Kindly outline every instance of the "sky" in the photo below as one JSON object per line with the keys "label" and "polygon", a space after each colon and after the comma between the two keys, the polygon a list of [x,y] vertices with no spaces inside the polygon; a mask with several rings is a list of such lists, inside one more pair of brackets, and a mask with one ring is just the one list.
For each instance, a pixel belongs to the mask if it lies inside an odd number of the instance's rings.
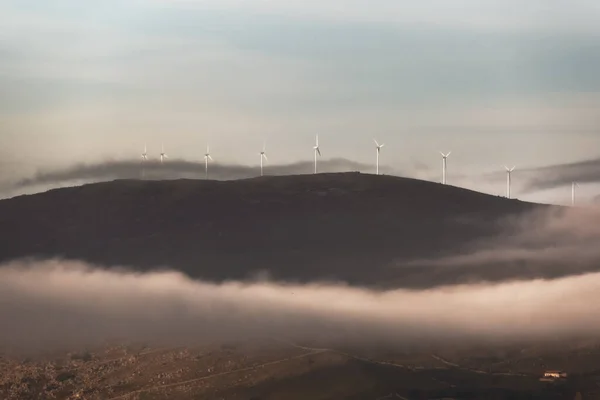
{"label": "sky", "polygon": [[[74,0],[4,0],[0,6],[0,181],[19,181],[45,171],[110,160],[138,160],[146,142],[150,156],[157,158],[162,143],[170,158],[201,161],[207,142],[217,163],[256,165],[264,141],[272,165],[311,161],[314,136],[318,133],[324,158],[341,158],[375,166],[374,138],[386,144],[381,157],[384,172],[429,179],[440,174],[440,151],[453,151],[449,163],[449,181],[494,194],[504,193],[503,165],[518,166],[512,180],[519,186],[519,171],[600,158],[599,114],[600,98],[600,4],[593,0],[433,0],[320,0],[110,0],[84,4]],[[570,184],[533,191],[524,182],[513,192],[531,201],[566,202],[570,197]],[[581,199],[589,201],[600,192],[595,180],[579,187]]]}

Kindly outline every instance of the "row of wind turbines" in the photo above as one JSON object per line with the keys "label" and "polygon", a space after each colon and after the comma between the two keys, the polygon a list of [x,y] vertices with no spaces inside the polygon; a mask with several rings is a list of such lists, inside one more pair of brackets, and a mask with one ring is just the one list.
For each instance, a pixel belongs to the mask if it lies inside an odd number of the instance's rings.
{"label": "row of wind turbines", "polygon": [[[207,149],[204,155],[205,163],[205,178],[208,179],[208,165],[209,161],[213,161],[213,160],[210,154],[209,146],[207,144]],[[168,157],[164,150],[164,145],[165,144],[161,145],[160,161],[161,165]],[[147,145],[145,143],[144,147],[144,151],[141,155],[142,161],[144,162],[148,161]],[[266,155],[264,149],[261,153],[261,177],[263,173],[263,156],[266,160]]]}
{"label": "row of wind turbines", "polygon": [[[313,148],[314,152],[314,173],[318,174],[318,159],[321,155],[318,136],[316,134],[316,142]],[[266,154],[266,143],[263,143],[263,148],[260,153],[260,176],[264,176],[264,162],[269,160]],[[205,178],[208,179],[208,169],[209,161],[214,161],[210,154],[209,145],[207,145],[207,149],[204,155],[205,165]],[[374,139],[377,151],[376,174],[379,175],[379,157],[381,149],[385,144],[380,144]],[[164,144],[161,146],[160,161],[161,165],[168,157],[164,150]],[[148,161],[147,145],[145,143],[144,147],[144,151],[141,155],[142,161],[144,162]]]}
{"label": "row of wind turbines", "polygon": [[[447,161],[452,152],[451,151],[447,153],[440,152],[442,159],[442,184],[447,185]],[[313,146],[314,156],[314,174],[318,174],[318,158],[321,157],[321,153],[319,145],[319,136],[316,134],[315,141],[315,145]],[[516,167],[514,166],[511,168],[505,166],[507,177],[506,197],[511,200],[511,194],[512,174]],[[380,144],[375,138],[374,140],[376,151],[376,175],[379,175],[380,157],[381,150],[385,145],[384,143]],[[263,142],[263,147],[259,154],[260,156],[260,176],[263,176],[264,172],[264,161],[268,162],[268,158],[266,152],[266,143]],[[213,161],[208,144],[204,155],[205,167],[205,179],[208,179],[209,167],[209,162]],[[575,207],[576,197],[576,189],[580,185],[576,182],[572,182],[571,204]],[[164,144],[161,146],[160,161],[161,165],[168,157],[164,149]],[[141,155],[143,163],[144,162],[148,161],[147,147],[145,143],[144,147],[144,151]]]}

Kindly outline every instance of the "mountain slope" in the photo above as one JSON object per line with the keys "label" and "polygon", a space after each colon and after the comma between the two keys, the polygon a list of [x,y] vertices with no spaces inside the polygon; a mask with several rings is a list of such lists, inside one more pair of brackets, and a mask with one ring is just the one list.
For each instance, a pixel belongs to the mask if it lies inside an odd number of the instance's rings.
{"label": "mountain slope", "polygon": [[299,281],[323,279],[342,280],[351,284],[428,286],[428,281],[396,267],[404,260],[437,256],[456,252],[475,239],[497,234],[496,219],[526,212],[541,206],[413,179],[352,173],[266,177],[234,181],[212,181],[190,180],[156,181],[121,180],[60,189],[0,201],[0,261],[26,257],[60,257],[75,258],[105,265],[124,265],[143,270],[164,267],[174,268],[192,276],[212,280],[245,279],[260,271],[268,271],[272,278]]}

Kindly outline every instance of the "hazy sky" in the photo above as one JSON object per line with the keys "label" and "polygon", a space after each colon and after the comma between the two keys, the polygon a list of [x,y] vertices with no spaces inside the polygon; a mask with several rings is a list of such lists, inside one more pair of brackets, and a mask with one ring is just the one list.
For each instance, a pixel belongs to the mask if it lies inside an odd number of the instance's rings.
{"label": "hazy sky", "polygon": [[381,163],[406,171],[424,165],[439,170],[439,150],[452,150],[451,173],[477,175],[510,164],[528,168],[600,157],[600,92],[600,3],[594,0],[324,0],[109,0],[83,3],[75,0],[4,0],[0,5],[0,177],[25,177],[42,168],[67,166],[79,162],[138,158],[147,140],[150,154],[156,157],[162,141],[171,158],[200,159],[208,140],[216,161],[255,165],[264,139],[272,164],[310,160],[314,135],[319,132],[324,157],[343,157],[365,163],[374,163],[373,136],[386,143]]}

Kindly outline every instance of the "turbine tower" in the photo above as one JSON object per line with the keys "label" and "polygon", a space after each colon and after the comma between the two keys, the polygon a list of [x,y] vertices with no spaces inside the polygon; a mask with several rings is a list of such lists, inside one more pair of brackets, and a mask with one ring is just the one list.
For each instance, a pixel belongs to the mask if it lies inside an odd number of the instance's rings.
{"label": "turbine tower", "polygon": [[507,172],[507,198],[510,199],[511,197],[511,173],[514,171],[515,167],[509,168],[506,165],[505,168]]}
{"label": "turbine tower", "polygon": [[376,175],[379,175],[379,163],[380,151],[382,147],[384,147],[385,144],[379,144],[376,139],[374,139],[374,143],[376,144],[376,166]]}
{"label": "turbine tower", "polygon": [[314,151],[314,173],[317,174],[317,156],[321,156],[319,145],[318,135],[316,135],[316,145],[313,147]]}
{"label": "turbine tower", "polygon": [[205,179],[208,179],[208,168],[209,160],[212,161],[213,161],[212,157],[211,157],[208,144],[207,143],[207,147],[206,152],[204,156],[205,162]]}
{"label": "turbine tower", "polygon": [[141,155],[142,161],[142,179],[145,179],[145,166],[146,162],[148,159],[147,151],[147,147],[146,142],[144,146],[144,151]]}
{"label": "turbine tower", "polygon": [[445,186],[446,182],[447,166],[447,158],[450,156],[451,152],[451,151],[446,154],[445,154],[442,152],[440,152],[440,153],[442,157],[442,182]]}
{"label": "turbine tower", "polygon": [[268,159],[266,153],[266,143],[263,143],[263,149],[260,153],[260,176],[263,176],[263,161],[268,161]]}
{"label": "turbine tower", "polygon": [[576,187],[580,186],[579,185],[577,182],[572,182],[572,206],[575,206],[576,202]]}
{"label": "turbine tower", "polygon": [[162,165],[164,159],[167,159],[168,157],[164,150],[164,145],[161,145],[160,161]]}

